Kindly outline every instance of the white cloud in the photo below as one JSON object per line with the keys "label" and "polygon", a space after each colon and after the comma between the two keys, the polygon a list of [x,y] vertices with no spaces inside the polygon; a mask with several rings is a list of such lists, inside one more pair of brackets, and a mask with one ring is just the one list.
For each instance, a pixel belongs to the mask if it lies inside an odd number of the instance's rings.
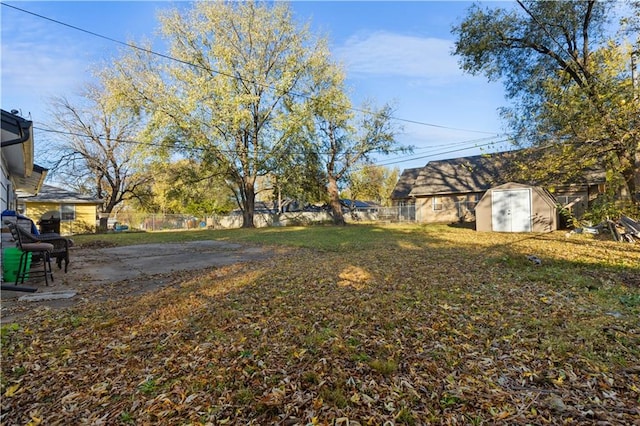
{"label": "white cloud", "polygon": [[2,46],[1,50],[2,60],[2,108],[7,109],[17,108],[30,111],[41,116],[45,108],[44,104],[50,96],[74,96],[81,85],[90,79],[87,60],[91,49],[71,32],[58,29],[49,24],[16,14],[5,14],[2,19]]}
{"label": "white cloud", "polygon": [[345,64],[350,74],[362,74],[384,76],[397,76],[409,78],[423,79],[433,83],[442,83],[463,75],[458,67],[456,58],[450,54],[453,46],[452,41],[438,38],[425,38],[396,34],[382,31],[368,34],[361,34],[350,37],[343,46],[338,47],[334,51],[340,61]]}
{"label": "white cloud", "polygon": [[80,75],[86,72],[86,62],[80,60],[69,50],[61,50],[57,46],[39,44],[30,45],[23,43],[8,45],[3,44],[2,48],[3,66],[3,89],[14,88],[36,92],[53,92],[76,85],[80,79]]}

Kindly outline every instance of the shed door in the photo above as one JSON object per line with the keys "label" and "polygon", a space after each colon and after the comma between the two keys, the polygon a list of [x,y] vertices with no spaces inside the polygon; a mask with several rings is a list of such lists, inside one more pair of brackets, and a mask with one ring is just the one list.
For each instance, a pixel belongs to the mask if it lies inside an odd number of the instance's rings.
{"label": "shed door", "polygon": [[530,232],[532,228],[531,219],[531,190],[526,188],[523,189],[496,190],[492,191],[492,230],[498,232]]}

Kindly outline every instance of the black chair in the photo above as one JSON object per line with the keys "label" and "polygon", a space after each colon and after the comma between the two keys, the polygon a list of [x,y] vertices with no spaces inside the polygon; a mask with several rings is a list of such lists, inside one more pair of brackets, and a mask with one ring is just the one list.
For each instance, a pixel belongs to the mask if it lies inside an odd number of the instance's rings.
{"label": "black chair", "polygon": [[[53,249],[50,254],[50,256],[56,259],[56,263],[59,269],[62,269],[62,262],[65,262],[64,272],[67,273],[70,256],[69,258],[69,249],[72,244],[70,239],[61,236],[55,233],[51,233],[35,235],[29,232],[21,226],[17,226],[17,231],[20,235],[21,239],[24,243],[49,243],[53,245]],[[5,225],[13,222],[5,221]]]}
{"label": "black chair", "polygon": [[[15,286],[19,283],[23,283],[28,274],[30,277],[39,276],[43,276],[45,280],[45,284],[49,286],[49,278],[54,282],[51,265],[51,254],[54,249],[54,244],[39,241],[31,242],[25,242],[22,237],[24,230],[19,226],[9,221],[4,222],[9,228],[18,248],[22,251],[17,272]],[[41,260],[43,265],[43,271],[31,271],[27,270],[27,262],[29,253],[32,255],[32,261]]]}
{"label": "black chair", "polygon": [[50,234],[48,233],[60,234],[60,219],[56,218],[52,215],[49,219],[42,219],[38,222],[40,234]]}

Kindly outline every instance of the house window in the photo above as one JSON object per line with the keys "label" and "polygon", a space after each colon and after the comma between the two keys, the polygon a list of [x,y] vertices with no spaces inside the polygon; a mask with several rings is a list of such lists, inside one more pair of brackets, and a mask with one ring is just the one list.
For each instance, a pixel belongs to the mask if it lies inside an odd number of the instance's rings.
{"label": "house window", "polygon": [[480,199],[480,195],[478,194],[469,194],[471,195],[467,195],[467,197],[466,206],[469,211],[475,211],[476,206]]}
{"label": "house window", "polygon": [[71,221],[75,220],[76,216],[75,211],[75,205],[64,205],[64,204],[60,206],[61,220],[64,221]]}
{"label": "house window", "polygon": [[559,196],[555,196],[557,201],[561,206],[565,206],[572,203],[576,202],[581,201],[582,196],[572,196],[563,195]]}
{"label": "house window", "polygon": [[435,211],[442,210],[443,208],[442,199],[443,198],[434,196],[432,199],[432,209]]}

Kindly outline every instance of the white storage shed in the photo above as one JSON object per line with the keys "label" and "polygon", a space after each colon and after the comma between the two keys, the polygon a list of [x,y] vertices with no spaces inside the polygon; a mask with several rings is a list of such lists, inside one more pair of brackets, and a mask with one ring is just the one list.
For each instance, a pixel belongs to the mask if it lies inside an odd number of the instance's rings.
{"label": "white storage shed", "polygon": [[541,187],[510,182],[491,188],[485,193],[476,206],[475,212],[476,216],[476,231],[507,232],[550,232],[558,229],[558,208],[555,198],[547,191]]}

